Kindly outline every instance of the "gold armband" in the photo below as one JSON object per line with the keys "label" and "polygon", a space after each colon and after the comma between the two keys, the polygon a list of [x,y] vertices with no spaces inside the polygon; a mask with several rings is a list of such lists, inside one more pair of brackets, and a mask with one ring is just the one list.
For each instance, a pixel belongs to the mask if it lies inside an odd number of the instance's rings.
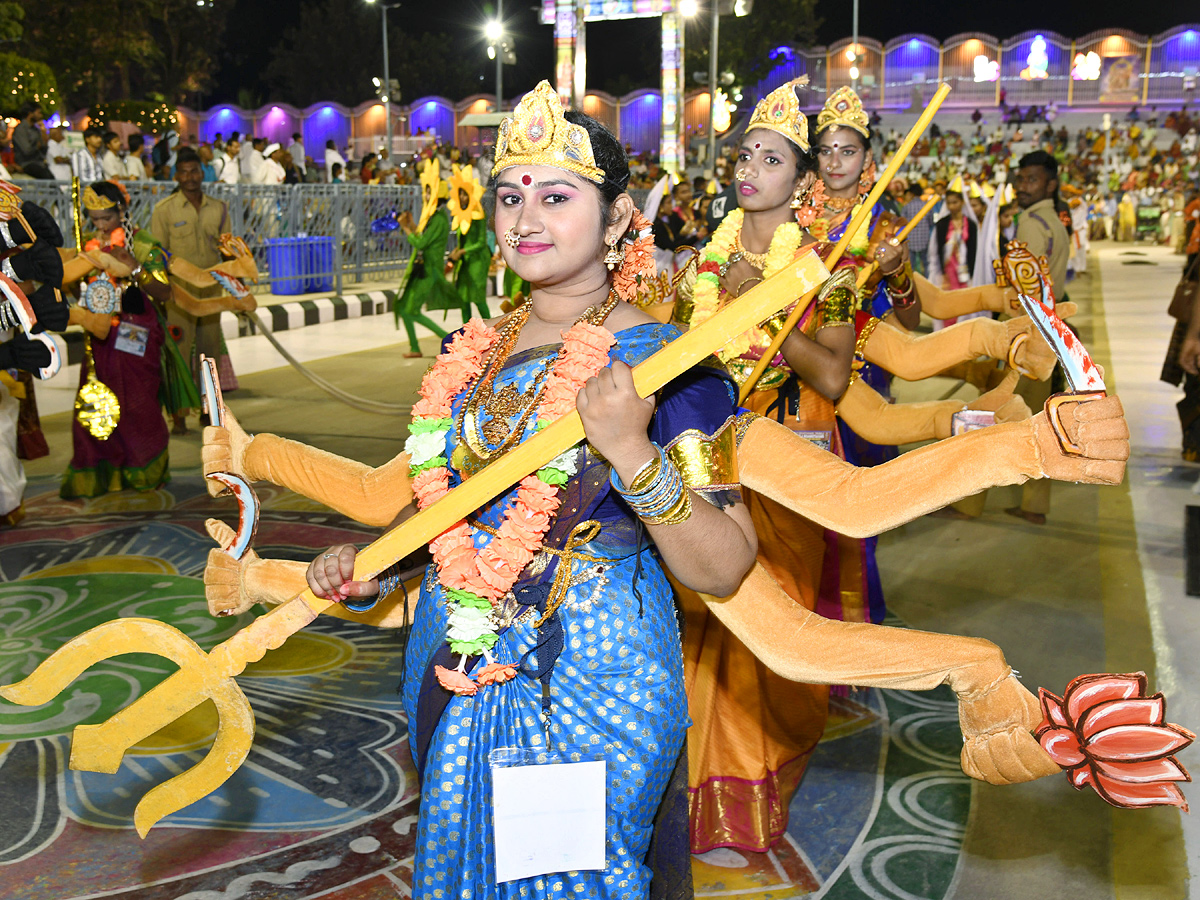
{"label": "gold armband", "polygon": [[731,416],[711,437],[696,429],[684,431],[664,447],[664,453],[678,468],[687,487],[697,492],[735,490],[739,488],[736,454],[737,435],[736,418]]}

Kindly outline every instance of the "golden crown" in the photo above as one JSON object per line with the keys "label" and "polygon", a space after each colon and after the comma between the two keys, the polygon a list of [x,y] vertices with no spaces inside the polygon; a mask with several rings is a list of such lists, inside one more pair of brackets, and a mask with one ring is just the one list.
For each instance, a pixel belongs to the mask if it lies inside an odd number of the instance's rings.
{"label": "golden crown", "polygon": [[109,198],[96,192],[90,184],[84,190],[82,198],[84,208],[88,210],[103,210],[116,207],[118,204]]}
{"label": "golden crown", "polygon": [[817,118],[817,131],[822,132],[828,128],[848,127],[856,131],[865,138],[869,136],[869,118],[857,93],[849,87],[844,86],[839,88],[830,95]]}
{"label": "golden crown", "polygon": [[543,80],[519,102],[512,117],[501,122],[498,135],[495,162],[491,173],[493,177],[506,168],[518,165],[542,165],[565,169],[599,184],[605,182],[606,174],[596,165],[587,129],[566,121],[560,98],[548,81]]}
{"label": "golden crown", "polygon": [[756,106],[746,131],[761,128],[773,131],[783,136],[795,144],[804,152],[808,152],[810,148],[807,117],[802,110],[795,89],[808,84],[808,76],[802,76],[770,92]]}

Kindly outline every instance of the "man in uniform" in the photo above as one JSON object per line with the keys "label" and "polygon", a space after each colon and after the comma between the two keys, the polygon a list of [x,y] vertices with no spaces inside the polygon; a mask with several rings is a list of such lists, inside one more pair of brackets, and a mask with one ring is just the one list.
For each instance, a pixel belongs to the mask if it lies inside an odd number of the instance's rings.
{"label": "man in uniform", "polygon": [[[1052,289],[1056,303],[1066,300],[1067,262],[1072,249],[1069,236],[1056,210],[1055,202],[1058,195],[1058,164],[1054,157],[1039,149],[1022,157],[1014,184],[1017,202],[1021,210],[1017,222],[1015,240],[1025,243],[1034,257],[1045,257],[1048,261]],[[1023,518],[1034,524],[1045,524],[1050,502],[1050,488],[1047,480],[1034,480],[1026,483],[1022,490],[1021,506],[1006,510],[1009,514]],[[1017,391],[1035,413],[1042,409],[1052,390],[1050,381],[1033,381],[1022,377]]]}
{"label": "man in uniform", "polygon": [[[150,231],[171,255],[180,257],[202,269],[221,263],[219,236],[231,229],[226,204],[205,194],[201,188],[204,175],[201,161],[195,149],[184,147],[177,152],[175,175],[178,188],[155,205],[152,216]],[[221,332],[219,314],[195,318],[182,310],[171,300],[167,304],[168,322],[181,330],[180,350],[191,367],[193,377],[199,379],[198,357],[202,353],[217,360],[222,390],[236,389],[237,384]],[[174,434],[187,434],[185,414],[174,415]]]}

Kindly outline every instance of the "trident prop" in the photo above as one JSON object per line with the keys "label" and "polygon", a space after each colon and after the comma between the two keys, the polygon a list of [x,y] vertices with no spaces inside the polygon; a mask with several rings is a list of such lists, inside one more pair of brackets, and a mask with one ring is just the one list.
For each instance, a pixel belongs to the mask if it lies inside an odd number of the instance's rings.
{"label": "trident prop", "polygon": [[[108,622],[68,642],[43,662],[28,678],[0,690],[1,697],[24,706],[49,702],[88,667],[110,656],[133,652],[157,653],[179,664],[179,670],[103,724],[75,727],[71,758],[71,768],[115,773],[126,750],[210,698],[221,713],[216,740],[208,756],[193,768],[148,792],[135,809],[134,824],[141,837],[160,819],[207,795],[233,774],[249,753],[254,731],[253,711],[234,678],[248,663],[259,660],[333,604],[307,591],[260,617],[207,654],[189,638],[164,623],[139,617]],[[362,550],[356,558],[354,578],[369,580],[584,438],[579,414],[572,411]],[[806,254],[633,369],[638,395],[646,398],[732,339],[828,279],[829,271],[816,254]],[[210,409],[220,416],[214,377],[209,369]],[[246,508],[238,535],[244,539]]]}

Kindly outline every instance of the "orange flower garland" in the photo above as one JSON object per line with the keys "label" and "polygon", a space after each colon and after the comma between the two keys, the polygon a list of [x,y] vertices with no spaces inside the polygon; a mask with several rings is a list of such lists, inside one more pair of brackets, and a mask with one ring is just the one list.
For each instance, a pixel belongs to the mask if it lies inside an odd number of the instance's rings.
{"label": "orange flower garland", "polygon": [[[441,686],[458,694],[474,695],[478,685],[506,682],[516,673],[514,667],[493,662],[488,651],[497,640],[490,608],[509,591],[541,546],[561,502],[559,487],[574,474],[573,448],[519,483],[514,503],[506,509],[495,537],[483,549],[475,549],[476,531],[463,519],[429,543],[439,579],[455,606],[449,616],[447,641],[461,658],[457,669],[436,668]],[[408,443],[413,491],[419,508],[425,509],[450,490],[445,446],[454,400],[482,374],[485,357],[498,338],[496,330],[473,318],[435,362],[422,381],[420,401],[414,406]],[[579,322],[562,333],[563,344],[537,410],[537,427],[543,427],[574,408],[577,394],[585,382],[607,365],[615,337],[605,328]],[[478,675],[478,684],[464,674],[467,656],[483,653],[488,664]]]}

